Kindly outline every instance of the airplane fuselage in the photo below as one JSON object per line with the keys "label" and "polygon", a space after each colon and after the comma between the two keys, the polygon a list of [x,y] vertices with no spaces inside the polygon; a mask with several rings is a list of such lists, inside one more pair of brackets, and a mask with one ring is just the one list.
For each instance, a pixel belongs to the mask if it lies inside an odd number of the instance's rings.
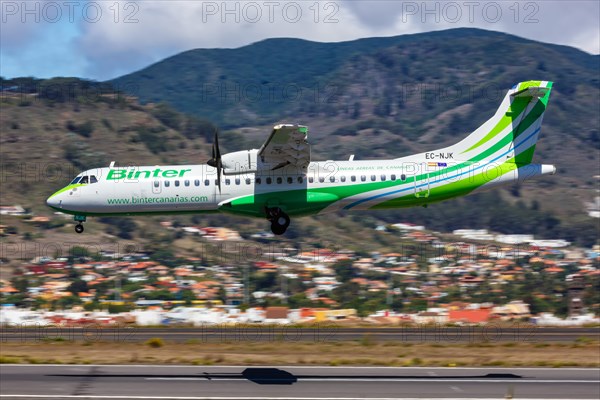
{"label": "airplane fuselage", "polygon": [[[94,169],[83,172],[80,176],[96,177],[97,183],[72,184],[53,195],[47,202],[50,206],[62,212],[85,216],[190,213],[225,211],[252,216],[264,216],[265,207],[282,207],[290,216],[305,215],[341,210],[402,207],[422,205],[466,194],[481,186],[480,172],[484,170],[488,173],[484,178],[488,186],[519,180],[519,173],[509,173],[519,167],[515,165],[476,163],[465,161],[432,161],[428,158],[407,157],[403,159],[359,161],[327,161],[310,163],[306,173],[279,171],[252,172],[222,176],[219,191],[216,168],[206,165],[179,165]],[[537,165],[529,165],[532,175],[554,172],[550,166],[536,173]],[[457,183],[450,191],[447,185]],[[460,179],[470,175],[472,179]]]}
{"label": "airplane fuselage", "polygon": [[77,233],[84,231],[81,223],[89,216],[221,212],[268,218],[273,233],[282,234],[290,224],[290,217],[348,210],[382,209],[423,205],[460,196],[499,185],[523,181],[528,178],[556,172],[555,166],[534,164],[532,160],[552,86],[550,81],[527,81],[515,85],[509,90],[495,114],[472,133],[454,145],[401,158],[382,160],[359,160],[310,162],[310,146],[307,140],[307,126],[286,124],[277,125],[261,149],[246,150],[220,155],[216,132],[212,159],[206,164],[133,167],[116,167],[100,168],[83,172],[69,185],[48,198],[47,204],[56,210],[75,215]]}

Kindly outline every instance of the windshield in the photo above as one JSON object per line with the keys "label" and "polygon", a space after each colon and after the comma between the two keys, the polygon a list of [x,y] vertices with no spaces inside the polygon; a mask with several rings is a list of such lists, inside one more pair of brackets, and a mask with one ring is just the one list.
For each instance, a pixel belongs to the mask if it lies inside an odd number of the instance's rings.
{"label": "windshield", "polygon": [[81,184],[79,185],[97,183],[98,181],[95,175],[86,175],[84,176],[79,176],[74,179],[70,184],[72,185],[75,184]]}

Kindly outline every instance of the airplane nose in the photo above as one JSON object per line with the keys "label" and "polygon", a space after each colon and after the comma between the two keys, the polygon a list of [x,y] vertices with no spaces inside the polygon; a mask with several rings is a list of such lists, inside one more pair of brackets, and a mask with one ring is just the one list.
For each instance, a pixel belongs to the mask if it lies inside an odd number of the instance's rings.
{"label": "airplane nose", "polygon": [[61,207],[62,200],[60,200],[61,195],[60,197],[59,195],[55,193],[46,200],[46,204],[50,207],[57,208]]}

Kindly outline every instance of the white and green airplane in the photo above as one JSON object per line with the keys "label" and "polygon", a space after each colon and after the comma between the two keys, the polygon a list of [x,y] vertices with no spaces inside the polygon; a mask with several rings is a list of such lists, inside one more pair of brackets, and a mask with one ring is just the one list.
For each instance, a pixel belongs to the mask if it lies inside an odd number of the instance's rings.
{"label": "white and green airplane", "polygon": [[358,161],[352,156],[346,161],[311,161],[310,146],[307,141],[307,126],[287,124],[277,125],[261,148],[220,154],[217,133],[214,138],[212,159],[203,165],[179,165],[116,168],[113,161],[109,167],[93,169],[82,172],[67,186],[50,196],[46,203],[53,209],[74,215],[77,233],[83,232],[83,223],[88,216],[99,216],[220,212],[265,218],[270,221],[273,234],[283,234],[291,223],[289,218],[345,210],[362,210],[420,206],[460,196],[499,185],[520,182],[529,177],[556,173],[553,165],[532,164],[532,159],[553,83],[546,81],[529,81],[517,84],[508,91],[496,113],[486,122],[457,144],[440,149],[395,159]]}

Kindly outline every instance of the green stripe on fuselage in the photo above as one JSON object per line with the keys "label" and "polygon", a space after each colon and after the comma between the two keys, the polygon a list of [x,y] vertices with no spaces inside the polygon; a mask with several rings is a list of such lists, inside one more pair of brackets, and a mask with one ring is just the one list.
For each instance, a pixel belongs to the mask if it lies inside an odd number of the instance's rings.
{"label": "green stripe on fuselage", "polygon": [[428,197],[424,198],[418,198],[414,196],[414,192],[409,192],[404,196],[388,200],[373,206],[371,209],[380,209],[404,207],[411,207],[416,205],[427,204],[466,195],[503,175],[520,167],[520,165],[515,163],[515,159],[513,158],[504,163],[493,167],[475,175],[467,177],[458,181],[435,187],[430,188]]}
{"label": "green stripe on fuselage", "polygon": [[63,188],[52,194],[49,198],[52,198],[56,196],[57,195],[72,189],[83,186],[87,186],[87,184],[72,184]]}

